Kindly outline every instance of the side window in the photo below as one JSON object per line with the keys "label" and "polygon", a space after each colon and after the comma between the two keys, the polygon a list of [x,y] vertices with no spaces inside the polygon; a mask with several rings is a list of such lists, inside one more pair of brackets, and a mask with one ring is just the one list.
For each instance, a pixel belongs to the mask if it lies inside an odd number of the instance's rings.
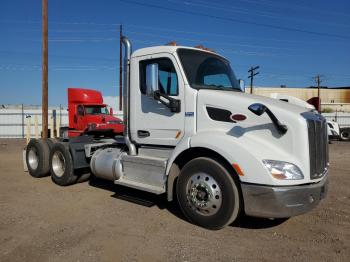
{"label": "side window", "polygon": [[159,59],[154,59],[142,61],[140,63],[140,89],[142,94],[146,94],[146,66],[149,64],[154,64],[154,63],[158,64],[158,81],[159,91],[164,94],[171,96],[178,96],[178,80],[175,68],[171,60],[167,58],[161,58]]}
{"label": "side window", "polygon": [[78,105],[77,112],[78,110],[78,115],[81,116],[85,115],[84,114],[84,107],[82,105]]}

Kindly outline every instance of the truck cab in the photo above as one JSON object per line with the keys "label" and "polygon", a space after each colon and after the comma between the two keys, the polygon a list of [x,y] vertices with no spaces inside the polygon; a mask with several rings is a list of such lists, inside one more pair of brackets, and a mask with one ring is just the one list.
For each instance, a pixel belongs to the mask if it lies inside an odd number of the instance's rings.
{"label": "truck cab", "polygon": [[96,90],[77,88],[68,88],[67,92],[68,94],[68,103],[69,121],[68,136],[71,137],[79,136],[85,133],[95,134],[103,135],[101,134],[115,135],[122,134],[124,128],[122,120],[113,116],[113,111],[111,107],[109,111],[107,105],[103,103],[102,93]]}
{"label": "truck cab", "polygon": [[[131,42],[124,36],[122,40],[124,46],[123,109],[124,130],[123,136],[108,140],[97,140],[87,136],[55,143],[50,150],[49,166],[53,182],[63,186],[77,182],[81,170],[88,168],[95,176],[112,181],[117,184],[157,194],[166,194],[168,201],[177,200],[185,216],[193,223],[211,229],[220,229],[232,223],[242,214],[270,218],[285,218],[305,213],[316,207],[326,194],[329,168],[327,126],[326,120],[315,111],[271,98],[247,94],[241,88],[228,60],[216,53],[203,49],[180,46],[161,46],[145,48],[132,52]],[[30,157],[27,157],[28,168],[31,173]]]}

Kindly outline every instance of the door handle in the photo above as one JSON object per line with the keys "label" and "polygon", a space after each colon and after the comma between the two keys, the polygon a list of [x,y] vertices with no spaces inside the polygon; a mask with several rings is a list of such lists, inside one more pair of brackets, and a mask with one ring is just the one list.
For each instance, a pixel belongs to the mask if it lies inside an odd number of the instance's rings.
{"label": "door handle", "polygon": [[142,138],[149,137],[150,136],[150,132],[145,130],[139,130],[137,131],[138,137]]}

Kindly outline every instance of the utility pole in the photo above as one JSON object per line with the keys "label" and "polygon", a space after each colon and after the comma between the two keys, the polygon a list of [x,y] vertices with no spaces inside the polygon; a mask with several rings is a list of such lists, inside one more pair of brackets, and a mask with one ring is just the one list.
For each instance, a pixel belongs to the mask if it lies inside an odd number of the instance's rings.
{"label": "utility pole", "polygon": [[248,69],[248,73],[251,74],[247,77],[250,78],[250,86],[251,86],[250,90],[250,94],[253,94],[253,80],[254,76],[258,75],[259,73],[260,72],[256,72],[254,71],[258,69],[261,67],[257,66],[255,67],[251,67],[249,71]]}
{"label": "utility pole", "polygon": [[119,43],[120,50],[119,55],[119,88],[119,109],[121,112],[122,108],[122,70],[123,72],[122,63],[122,30],[122,24],[120,24],[120,28]]}
{"label": "utility pole", "polygon": [[315,81],[317,85],[318,93],[317,98],[318,96],[317,107],[318,111],[321,112],[321,106],[320,91],[320,85],[322,81],[321,78],[322,76],[318,74],[319,75],[317,75],[314,77],[313,78]]}
{"label": "utility pole", "polygon": [[42,0],[42,137],[44,140],[48,138],[48,19],[47,10],[48,0]]}

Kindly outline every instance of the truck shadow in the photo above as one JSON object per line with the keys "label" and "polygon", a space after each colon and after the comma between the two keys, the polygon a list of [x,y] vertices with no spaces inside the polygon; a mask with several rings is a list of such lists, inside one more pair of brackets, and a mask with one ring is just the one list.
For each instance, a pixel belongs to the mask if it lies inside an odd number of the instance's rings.
{"label": "truck shadow", "polygon": [[[119,185],[113,184],[113,182],[94,177],[89,181],[89,185],[97,188],[109,191],[113,193],[111,197],[125,201],[126,201],[149,208],[155,206],[162,210],[165,209],[171,213],[178,218],[186,222],[186,223],[190,223],[185,217],[182,213],[177,201],[168,202],[165,194],[158,195]],[[271,219],[259,218],[251,217],[243,215],[237,221],[230,225],[232,227],[248,229],[263,229],[275,227],[281,224],[288,219]]]}
{"label": "truck shadow", "polygon": [[123,186],[114,184],[113,182],[94,177],[89,181],[89,185],[98,188],[109,191],[113,193],[111,197],[125,201],[131,202],[131,203],[139,205],[150,208],[150,207],[157,206],[160,210],[167,209],[171,213],[177,217],[187,222],[188,222],[182,213],[178,205],[177,201],[168,202],[165,194],[157,195],[143,191]]}
{"label": "truck shadow", "polygon": [[244,215],[238,219],[239,220],[235,222],[230,226],[248,229],[263,229],[272,228],[280,225],[289,219],[287,218],[272,219],[264,218],[252,217]]}

